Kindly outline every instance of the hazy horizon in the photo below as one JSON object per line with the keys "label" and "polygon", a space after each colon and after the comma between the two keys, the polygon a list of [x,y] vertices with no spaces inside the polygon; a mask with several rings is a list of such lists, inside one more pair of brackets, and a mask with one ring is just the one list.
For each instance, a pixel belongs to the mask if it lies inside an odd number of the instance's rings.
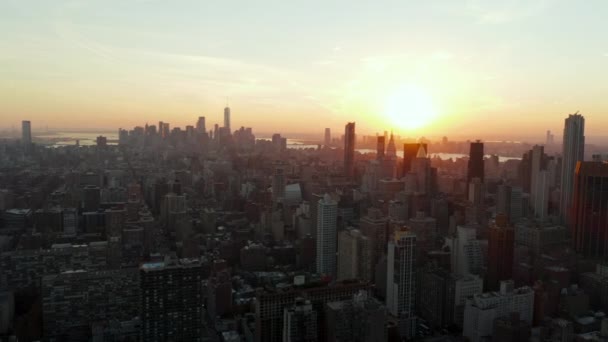
{"label": "hazy horizon", "polygon": [[109,130],[164,121],[182,127],[194,124],[198,116],[206,116],[209,127],[222,121],[222,109],[228,103],[232,109],[233,127],[253,127],[255,132],[321,134],[324,126],[341,135],[345,122],[356,121],[359,133],[368,134],[392,129],[401,136],[501,137],[505,138],[542,137],[548,129],[560,140],[564,117],[578,110],[587,118],[587,136],[606,137],[608,103],[600,100],[608,91],[608,23],[604,19],[608,2],[590,1],[584,6],[567,1],[450,2],[363,4],[340,1],[295,3],[275,1],[265,6],[240,1],[215,3],[188,1],[175,4],[152,0],[117,1],[112,7],[106,1],[56,1],[31,4],[17,0],[0,3],[0,27],[6,36],[0,44],[0,72],[1,128],[19,127],[21,120],[32,120],[34,131],[47,126],[52,130],[75,130],[96,127]]}

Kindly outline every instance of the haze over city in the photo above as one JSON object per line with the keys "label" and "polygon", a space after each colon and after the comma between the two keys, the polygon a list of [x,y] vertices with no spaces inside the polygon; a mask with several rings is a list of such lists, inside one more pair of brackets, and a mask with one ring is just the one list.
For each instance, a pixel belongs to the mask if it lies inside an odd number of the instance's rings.
{"label": "haze over city", "polygon": [[[185,1],[178,4],[162,1],[45,1],[35,2],[10,0],[0,3],[0,74],[1,128],[18,127],[23,118],[36,122],[32,129],[71,130],[114,129],[166,120],[183,127],[202,114],[211,122],[221,122],[222,109],[228,102],[239,118],[234,124],[268,132],[320,134],[320,127],[341,128],[344,121],[356,121],[362,133],[375,133],[390,127],[403,136],[472,136],[487,139],[519,139],[542,136],[547,128],[559,133],[559,119],[580,109],[593,124],[588,127],[588,136],[599,136],[608,122],[608,105],[603,99],[608,90],[608,24],[605,19],[608,8],[606,1],[577,2],[544,0],[524,1],[475,1],[383,2],[311,1],[296,3],[272,1],[261,4],[241,1],[217,2]],[[515,132],[512,124],[525,121]]]}
{"label": "haze over city", "polygon": [[0,342],[40,341],[213,342],[608,342],[608,28],[608,1],[543,0],[480,1],[260,1],[64,0],[34,1],[0,0]]}

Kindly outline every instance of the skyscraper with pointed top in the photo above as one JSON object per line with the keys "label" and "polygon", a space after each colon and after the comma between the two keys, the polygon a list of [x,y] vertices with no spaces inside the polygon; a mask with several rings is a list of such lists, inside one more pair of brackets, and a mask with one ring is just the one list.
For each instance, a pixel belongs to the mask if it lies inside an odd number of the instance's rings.
{"label": "skyscraper with pointed top", "polygon": [[391,131],[389,142],[387,148],[386,155],[387,157],[392,159],[396,159],[397,154],[394,140],[394,136],[392,132]]}

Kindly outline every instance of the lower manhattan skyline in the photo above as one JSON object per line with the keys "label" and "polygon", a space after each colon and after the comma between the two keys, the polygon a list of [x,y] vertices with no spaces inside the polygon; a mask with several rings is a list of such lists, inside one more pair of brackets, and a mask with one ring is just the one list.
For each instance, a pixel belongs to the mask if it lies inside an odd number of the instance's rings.
{"label": "lower manhattan skyline", "polygon": [[[221,110],[227,101],[240,118],[237,126],[255,127],[270,132],[316,134],[318,130],[310,127],[310,121],[324,121],[323,126],[339,129],[344,121],[356,121],[363,132],[374,133],[388,127],[408,136],[476,135],[488,140],[492,134],[507,139],[522,139],[542,135],[545,130],[560,131],[555,122],[564,115],[578,110],[598,124],[589,127],[588,136],[597,136],[608,123],[607,106],[601,99],[608,86],[603,80],[608,76],[608,45],[603,18],[607,5],[599,0],[582,7],[566,1],[543,1],[473,2],[432,1],[426,4],[389,3],[382,6],[333,2],[323,5],[313,2],[291,6],[278,1],[271,4],[272,10],[238,2],[211,5],[188,1],[178,7],[159,1],[126,1],[111,7],[100,1],[39,2],[36,7],[17,0],[1,3],[2,27],[6,38],[0,48],[2,59],[0,89],[2,128],[17,126],[24,117],[38,123],[39,127],[63,130],[115,129],[163,119],[183,128],[195,116],[206,116],[210,122],[221,122]],[[515,133],[504,126],[514,121],[527,122]],[[586,19],[562,29],[564,22],[577,17]],[[477,123],[487,118],[483,130],[479,132]],[[134,19],[128,14],[141,11]]]}

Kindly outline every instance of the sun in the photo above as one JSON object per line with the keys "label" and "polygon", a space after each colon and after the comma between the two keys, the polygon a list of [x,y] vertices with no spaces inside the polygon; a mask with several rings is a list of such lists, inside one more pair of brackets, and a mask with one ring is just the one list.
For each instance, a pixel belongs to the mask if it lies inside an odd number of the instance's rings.
{"label": "sun", "polygon": [[385,114],[390,123],[398,128],[406,130],[416,130],[427,126],[432,123],[437,119],[438,113],[437,109],[432,98],[425,89],[412,85],[402,85],[389,95],[386,101]]}

